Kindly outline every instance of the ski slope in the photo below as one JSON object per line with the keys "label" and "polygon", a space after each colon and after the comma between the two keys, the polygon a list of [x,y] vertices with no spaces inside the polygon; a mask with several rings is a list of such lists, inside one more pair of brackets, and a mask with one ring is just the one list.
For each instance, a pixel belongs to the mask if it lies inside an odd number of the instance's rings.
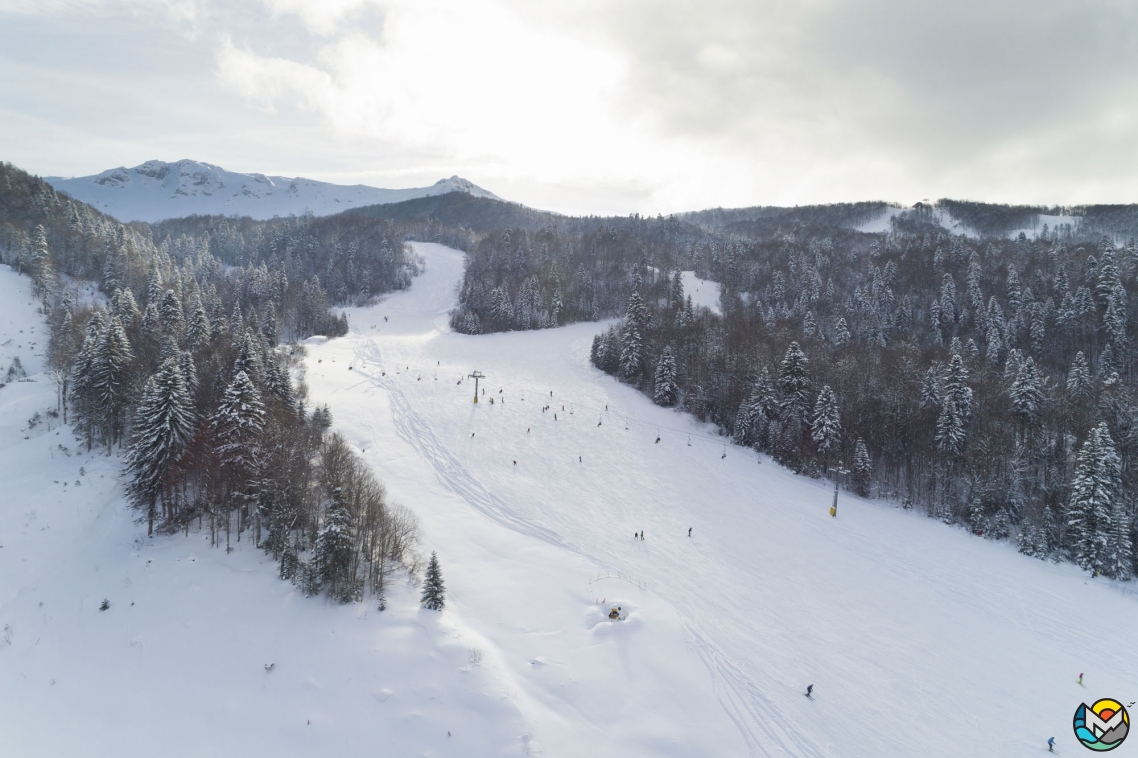
{"label": "ski slope", "polygon": [[[843,492],[838,518],[829,518],[829,485],[793,475],[752,452],[723,444],[709,429],[650,401],[588,366],[590,338],[604,325],[580,324],[554,330],[473,336],[450,333],[446,319],[462,269],[461,252],[420,243],[428,268],[412,287],[372,307],[348,310],[353,331],[342,340],[312,340],[306,362],[312,401],[330,403],[336,425],[372,464],[394,497],[421,515],[428,548],[437,550],[450,588],[448,614],[477,632],[517,688],[512,697],[531,736],[526,749],[548,755],[789,756],[1038,755],[1052,735],[1061,749],[1078,750],[1069,725],[1078,703],[1109,696],[1131,703],[1138,695],[1138,662],[1121,646],[1138,623],[1138,598],[1132,585],[1090,579],[1073,566],[1044,563],[881,501],[865,501]],[[629,620],[613,624],[602,619],[609,604],[620,603]],[[484,371],[485,396],[473,405],[473,369]],[[1085,689],[1074,682],[1085,671]]]}
{"label": "ski slope", "polygon": [[518,756],[532,739],[518,701],[518,688],[489,648],[477,663],[470,651],[489,647],[455,615],[419,610],[417,588],[396,581],[383,614],[371,602],[339,607],[304,595],[277,577],[272,560],[244,541],[231,555],[209,546],[208,533],[148,538],[121,495],[120,458],[82,452],[69,429],[48,418],[29,429],[28,418],[55,408],[55,392],[41,361],[48,331],[32,300],[30,280],[0,266],[0,373],[19,355],[30,379],[0,388],[0,716],[0,755],[7,757],[199,758],[203,756]]}

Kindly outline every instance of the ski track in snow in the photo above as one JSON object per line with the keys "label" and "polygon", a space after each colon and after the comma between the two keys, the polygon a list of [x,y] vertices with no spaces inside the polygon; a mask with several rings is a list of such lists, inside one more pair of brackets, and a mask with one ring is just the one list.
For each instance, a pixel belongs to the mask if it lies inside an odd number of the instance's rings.
{"label": "ski track in snow", "polygon": [[[358,368],[363,361],[370,360],[377,365],[384,365],[382,352],[373,339],[367,339],[357,350],[353,365],[376,385],[389,393],[393,418],[398,434],[429,460],[439,482],[480,512],[504,526],[557,547],[570,550],[601,565],[606,564],[602,557],[568,543],[553,530],[534,524],[489,491],[455,456],[433,431],[429,423],[412,408],[405,395],[391,378]],[[684,614],[680,613],[700,657],[715,680],[722,704],[743,735],[752,754],[758,756],[823,756],[824,752],[800,733],[778,728],[783,724],[792,723],[752,680]],[[667,593],[652,588],[653,594],[666,600],[678,612],[681,606]]]}
{"label": "ski track in snow", "polygon": [[[429,461],[440,483],[480,512],[504,526],[522,534],[539,539],[561,548],[572,549],[553,531],[530,523],[521,515],[514,512],[501,500],[493,495],[453,454],[438,438],[427,421],[414,410],[404,394],[395,383],[373,373],[361,370],[361,374],[368,377],[376,385],[388,392],[395,426],[400,437],[411,445]],[[356,353],[357,359],[355,365],[360,365],[362,359],[370,359],[382,366],[382,353],[374,340],[367,340]]]}
{"label": "ski track in snow", "polygon": [[[687,653],[711,683],[703,691],[697,677],[685,681],[694,710],[705,696],[737,730],[737,741],[713,743],[694,755],[817,756],[949,755],[981,749],[989,755],[1029,755],[1036,751],[1035,735],[1068,722],[1078,694],[1058,690],[1080,670],[1098,668],[1097,679],[1115,689],[1134,678],[1134,664],[1112,659],[1095,629],[1126,629],[1138,621],[1132,587],[1088,579],[1072,566],[1049,564],[1017,555],[1013,546],[982,540],[887,503],[866,501],[843,492],[839,519],[828,518],[831,485],[791,474],[749,450],[724,446],[687,415],[671,413],[588,366],[588,341],[604,324],[472,337],[451,333],[445,321],[461,271],[461,254],[435,245],[416,245],[427,256],[429,273],[377,305],[349,311],[351,334],[315,347],[307,363],[313,391],[328,396],[338,419],[364,427],[359,443],[376,450],[379,476],[399,478],[384,462],[403,467],[404,452],[382,447],[405,443],[440,487],[521,540],[555,547],[540,554],[558,566],[628,577],[676,616]],[[468,369],[485,371],[484,391],[505,387],[507,403],[470,405]],[[453,553],[464,540],[486,540],[488,532],[435,524],[452,532],[443,544]],[[534,557],[494,553],[505,574],[526,573]],[[501,623],[491,615],[478,626],[502,649],[520,640],[485,626]],[[623,733],[642,724],[629,713],[602,724]],[[646,739],[630,740],[644,754],[677,754]],[[538,409],[554,389],[559,422]],[[580,702],[558,701],[553,708],[559,716],[581,710]],[[647,542],[631,542],[627,532],[649,526]],[[386,408],[393,428],[367,420]],[[433,510],[427,492],[402,490]],[[1074,609],[1096,606],[1096,625]],[[657,673],[657,691],[677,684]],[[651,645],[667,644],[657,623]],[[817,684],[813,701],[801,696],[810,682]],[[686,539],[687,524],[696,524],[695,540]],[[990,724],[992,712],[1015,713]],[[533,622],[524,612],[511,621]]]}

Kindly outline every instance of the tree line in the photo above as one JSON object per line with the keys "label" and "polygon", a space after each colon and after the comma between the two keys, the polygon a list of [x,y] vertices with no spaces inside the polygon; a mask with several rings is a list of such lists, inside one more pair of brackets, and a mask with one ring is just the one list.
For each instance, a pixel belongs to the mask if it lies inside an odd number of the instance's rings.
{"label": "tree line", "polygon": [[[389,500],[384,487],[342,437],[332,432],[329,408],[309,408],[299,365],[303,347],[281,347],[280,338],[344,333],[348,324],[328,311],[334,297],[321,285],[318,272],[352,274],[357,290],[340,293],[351,300],[368,297],[368,288],[403,288],[418,270],[400,237],[389,229],[332,231],[308,219],[289,219],[238,232],[227,220],[216,220],[194,234],[156,231],[147,225],[124,225],[51,189],[47,184],[7,164],[0,164],[0,260],[31,276],[51,331],[47,362],[57,385],[59,406],[86,448],[124,452],[127,494],[151,534],[207,529],[215,546],[247,539],[275,557],[281,577],[295,582],[306,592],[348,602],[373,593],[381,605],[393,571],[419,572],[417,520],[409,510]],[[81,299],[75,279],[97,281],[101,294]],[[441,607],[441,583],[430,601]]]}

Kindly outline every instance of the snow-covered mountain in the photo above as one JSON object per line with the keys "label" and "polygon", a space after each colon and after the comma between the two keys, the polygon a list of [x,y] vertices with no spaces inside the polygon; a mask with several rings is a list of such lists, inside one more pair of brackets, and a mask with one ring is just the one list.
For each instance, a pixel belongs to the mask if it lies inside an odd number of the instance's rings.
{"label": "snow-covered mountain", "polygon": [[316,215],[329,215],[356,207],[391,203],[461,191],[477,197],[499,199],[496,195],[458,176],[440,180],[430,187],[399,189],[385,189],[362,185],[340,185],[308,179],[232,172],[211,164],[184,159],[173,163],[153,160],[132,168],[121,167],[84,177],[45,177],[54,188],[121,220],[151,222],[197,214],[240,215],[260,219],[310,212]]}

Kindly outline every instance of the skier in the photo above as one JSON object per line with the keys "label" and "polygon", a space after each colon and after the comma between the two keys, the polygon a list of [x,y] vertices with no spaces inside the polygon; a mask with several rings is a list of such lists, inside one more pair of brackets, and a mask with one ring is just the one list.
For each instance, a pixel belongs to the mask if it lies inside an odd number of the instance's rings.
{"label": "skier", "polygon": [[1079,675],[1077,682],[1080,686],[1083,686],[1083,680],[1084,674],[1081,672]]}
{"label": "skier", "polygon": [[386,316],[384,316],[384,321],[386,322],[388,321],[388,317]]}
{"label": "skier", "polygon": [[658,436],[657,437],[654,444],[658,444],[661,440],[661,438],[662,437]]}
{"label": "skier", "polygon": [[583,462],[582,460],[582,456],[579,455],[579,463]]}
{"label": "skier", "polygon": [[1050,737],[1047,742],[1049,752],[1054,752],[1054,747],[1055,739],[1054,737]]}
{"label": "skier", "polygon": [[642,529],[640,532],[640,538],[643,542],[644,538],[644,532]]}
{"label": "skier", "polygon": [[809,684],[805,693],[806,697],[812,699],[812,695],[813,685]]}
{"label": "skier", "polygon": [[688,533],[689,539],[692,535],[692,527],[689,527]]}
{"label": "skier", "polygon": [[472,432],[471,437],[471,439],[473,439],[475,435],[475,432]]}
{"label": "skier", "polygon": [[517,466],[517,461],[515,460],[513,460],[513,465],[516,466]]}

